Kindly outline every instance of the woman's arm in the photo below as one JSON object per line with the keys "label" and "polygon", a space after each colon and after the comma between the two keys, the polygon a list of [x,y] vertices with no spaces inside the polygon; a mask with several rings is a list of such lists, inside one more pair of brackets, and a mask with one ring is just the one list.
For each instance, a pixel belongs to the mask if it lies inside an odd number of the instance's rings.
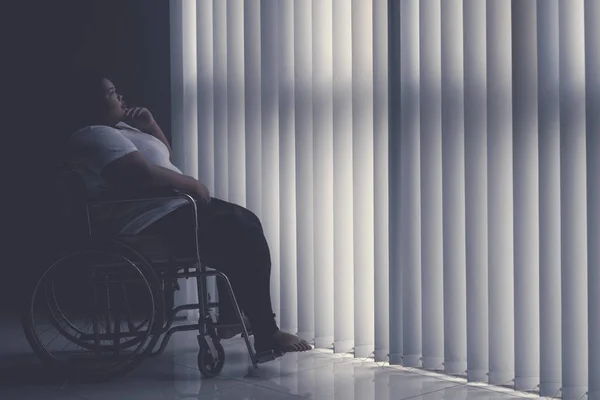
{"label": "woman's arm", "polygon": [[155,137],[165,144],[169,152],[169,156],[173,155],[172,154],[172,150],[168,141],[162,130],[156,121],[155,121],[147,127],[145,133],[149,134]]}
{"label": "woman's arm", "polygon": [[115,160],[107,165],[102,172],[102,176],[118,190],[124,193],[129,193],[133,194],[154,189],[175,189],[193,196],[198,199],[210,202],[210,196],[207,187],[191,176],[183,175],[163,167],[149,165],[139,152],[135,151]]}
{"label": "woman's arm", "polygon": [[155,137],[165,144],[169,152],[170,157],[172,154],[172,150],[168,141],[162,130],[154,118],[151,112],[147,108],[139,107],[126,109],[125,115],[127,123],[143,132]]}

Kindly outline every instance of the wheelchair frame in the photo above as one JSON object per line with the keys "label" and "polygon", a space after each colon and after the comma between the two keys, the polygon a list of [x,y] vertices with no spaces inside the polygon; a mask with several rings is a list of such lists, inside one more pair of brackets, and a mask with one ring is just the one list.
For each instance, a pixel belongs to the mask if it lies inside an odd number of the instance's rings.
{"label": "wheelchair frame", "polygon": [[[171,256],[161,260],[150,260],[129,244],[121,240],[120,244],[135,254],[152,269],[159,282],[159,298],[152,301],[154,305],[157,300],[161,302],[162,317],[153,316],[154,324],[160,323],[161,326],[152,327],[152,332],[146,335],[158,335],[157,339],[153,338],[151,348],[147,351],[149,356],[158,356],[164,352],[172,335],[178,332],[199,330],[198,341],[200,349],[198,357],[198,365],[203,377],[214,377],[220,373],[224,364],[224,350],[216,333],[218,328],[241,327],[244,340],[254,368],[258,368],[259,364],[271,361],[284,354],[272,351],[257,353],[250,342],[248,330],[243,320],[242,314],[229,279],[224,273],[214,270],[208,270],[201,260],[199,245],[198,207],[195,199],[188,194],[173,191],[168,193],[146,197],[110,198],[85,203],[85,225],[90,239],[95,238],[91,216],[93,207],[114,205],[121,203],[140,203],[152,201],[164,201],[182,199],[188,203],[193,224],[194,255],[186,257]],[[212,276],[224,281],[238,320],[238,324],[217,324],[212,318],[210,310],[219,307],[219,302],[211,302],[208,296],[206,279]],[[166,307],[166,283],[181,278],[197,278],[198,303]],[[188,310],[198,310],[200,315],[198,323],[173,326],[177,314]],[[25,322],[33,322],[33,305],[37,288],[45,277],[46,272],[38,283],[34,292],[31,305],[25,318]],[[25,323],[27,337],[36,354],[43,359],[36,349],[37,344],[30,337]],[[205,357],[213,358],[214,364],[212,369],[205,366]],[[137,235],[116,235],[112,240],[127,237],[133,237]],[[111,336],[111,340],[122,339],[118,332]],[[94,334],[97,347],[99,337],[95,327]],[[169,295],[173,297],[174,289],[169,289]],[[154,349],[163,335],[157,350]],[[150,292],[154,298],[155,293],[151,289]],[[157,310],[153,305],[154,315]]]}

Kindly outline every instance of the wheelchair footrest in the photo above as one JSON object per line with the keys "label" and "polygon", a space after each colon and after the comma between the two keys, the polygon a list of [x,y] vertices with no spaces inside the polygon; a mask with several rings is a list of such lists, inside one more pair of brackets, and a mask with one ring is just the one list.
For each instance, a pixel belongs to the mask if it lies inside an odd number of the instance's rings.
{"label": "wheelchair footrest", "polygon": [[266,363],[274,360],[283,356],[285,353],[281,352],[277,352],[273,350],[268,350],[270,351],[264,351],[256,354],[255,358],[258,365],[259,364]]}

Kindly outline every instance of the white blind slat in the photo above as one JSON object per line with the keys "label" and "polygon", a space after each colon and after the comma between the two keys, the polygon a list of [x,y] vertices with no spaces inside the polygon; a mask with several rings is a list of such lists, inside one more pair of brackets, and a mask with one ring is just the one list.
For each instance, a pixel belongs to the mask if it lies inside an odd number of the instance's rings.
{"label": "white blind slat", "polygon": [[332,289],[334,285],[334,265],[333,242],[334,227],[333,206],[333,105],[332,19],[333,5],[332,0],[313,0],[313,81],[312,85],[313,101],[313,132],[315,132],[313,140],[314,162],[314,238],[315,265],[314,269],[315,317],[315,346],[319,348],[328,348],[334,342],[334,302]]}
{"label": "white blind slat", "polygon": [[539,276],[540,298],[540,396],[555,396],[561,386],[562,357],[561,350],[561,292],[560,271],[561,267],[560,224],[560,128],[559,79],[558,0],[537,2],[537,12],[538,46],[537,50],[538,62],[539,141],[538,146],[539,159],[540,203],[540,269]]}
{"label": "white blind slat", "polygon": [[243,64],[245,96],[244,102],[245,142],[245,148],[246,174],[245,178],[246,186],[246,207],[253,212],[260,218],[262,217],[262,155],[262,101],[261,84],[262,80],[261,67],[262,63],[261,38],[261,0],[243,0],[244,19],[243,30],[244,66]]}
{"label": "white blind slat", "polygon": [[487,5],[487,48],[488,132],[488,194],[489,288],[489,306],[490,384],[506,384],[514,379],[514,258],[513,229],[513,202],[512,77],[511,20],[511,3],[493,0],[488,0]]}
{"label": "white blind slat", "polygon": [[[271,298],[273,309],[278,321],[282,323],[281,304],[281,245],[280,218],[281,202],[279,197],[280,191],[280,141],[279,90],[278,62],[279,58],[278,37],[279,33],[277,0],[263,0],[260,9],[260,26],[261,56],[261,75],[262,75],[260,92],[261,100],[261,140],[262,144],[261,155],[262,195],[262,220],[266,238],[270,246],[272,267],[271,268]],[[286,310],[287,315],[290,310]]]}
{"label": "white blind slat", "polygon": [[515,389],[529,392],[538,386],[540,373],[539,352],[540,347],[539,336],[540,323],[539,314],[539,219],[538,139],[537,58],[536,4],[532,2],[514,2],[512,11],[513,23],[513,68],[514,74],[513,109],[514,139],[513,143],[514,159],[514,206],[515,280],[515,329]]}
{"label": "white blind slat", "polygon": [[295,104],[296,172],[296,190],[297,198],[296,202],[297,224],[297,249],[298,265],[297,274],[298,296],[301,301],[298,302],[298,313],[299,335],[304,339],[312,341],[314,337],[314,265],[313,182],[313,110],[312,87],[313,74],[312,61],[312,1],[294,1],[294,46]]}
{"label": "white blind slat", "polygon": [[588,400],[600,400],[600,313],[598,309],[600,304],[600,163],[598,159],[600,154],[600,106],[600,50],[600,27],[597,21],[600,16],[600,3],[588,1],[585,4],[585,26],[586,90],[587,169],[588,213],[588,323],[589,353]]}
{"label": "white blind slat", "polygon": [[353,186],[352,163],[352,26],[351,2],[347,0],[333,0],[333,7],[333,102],[334,188],[334,288],[334,352],[339,353],[346,353],[354,347],[354,307],[353,303],[354,285],[354,251],[348,251],[353,245]]}
{"label": "white blind slat", "polygon": [[404,352],[403,365],[409,367],[419,366],[422,350],[421,263],[421,247],[420,142],[419,31],[419,0],[405,0],[400,3],[400,34],[401,39],[400,52],[400,85],[401,140],[400,165],[401,176],[397,183],[401,186],[400,222],[401,226],[401,242],[393,244],[401,247],[401,262],[403,306],[403,348]]}
{"label": "white blind slat", "polygon": [[214,88],[215,84],[214,75],[214,42],[213,7],[212,2],[196,2],[196,40],[197,56],[195,61],[197,66],[198,126],[198,168],[199,180],[204,183],[213,196],[215,191],[215,95]]}
{"label": "white blind slat", "polygon": [[401,152],[402,147],[401,132],[402,126],[400,109],[402,103],[401,92],[402,80],[400,76],[401,60],[401,32],[400,25],[401,3],[391,1],[389,5],[389,32],[390,98],[389,153],[389,208],[390,222],[389,234],[390,256],[389,285],[390,302],[389,307],[390,341],[390,351],[389,360],[391,365],[402,365],[403,352],[403,291],[398,289],[403,288],[402,279],[402,250],[400,244],[402,240],[402,216],[400,207],[403,191],[399,182],[401,175],[401,160],[398,156]]}
{"label": "white blind slat", "polygon": [[215,143],[214,147],[215,171],[215,181],[214,196],[225,200],[229,200],[229,172],[228,131],[228,86],[227,67],[228,63],[227,42],[227,16],[226,7],[227,3],[222,1],[213,1],[213,21],[214,31],[213,35],[214,83],[214,105]]}
{"label": "white blind slat", "polygon": [[434,0],[420,0],[420,88],[421,184],[421,239],[423,330],[423,367],[427,369],[439,368],[444,360],[444,336],[443,295],[444,291],[443,280],[443,229],[442,210],[443,206],[442,179],[442,136],[441,71],[442,67],[441,52],[441,2]]}
{"label": "white blind slat", "polygon": [[278,83],[279,105],[280,159],[280,197],[281,267],[280,305],[281,314],[279,318],[281,329],[290,332],[298,332],[297,241],[296,198],[296,164],[295,115],[294,46],[289,45],[294,42],[294,7],[292,2],[283,2],[275,0],[277,4],[279,25],[278,38]]}
{"label": "white blind slat", "polygon": [[467,317],[466,258],[465,171],[465,114],[463,16],[462,1],[458,0],[442,1],[441,6],[442,113],[442,130],[443,210],[443,294],[444,322],[443,330],[444,340],[444,370],[449,373],[464,373],[467,369]]}
{"label": "white blind slat", "polygon": [[587,307],[587,244],[586,195],[585,82],[584,0],[559,0],[560,112],[561,240],[562,328],[562,395],[565,400],[579,399],[587,391],[588,356],[587,339],[588,327],[587,315],[584,311]]}
{"label": "white blind slat", "polygon": [[374,347],[374,199],[373,118],[373,11],[372,4],[363,0],[352,0],[352,108],[353,154],[354,242],[354,309],[355,357],[366,357],[373,353]]}
{"label": "white blind slat", "polygon": [[375,263],[374,277],[375,281],[375,361],[386,361],[389,351],[389,236],[388,149],[388,84],[388,9],[387,0],[373,0],[373,57],[374,91],[373,107],[374,117],[374,195],[375,219],[374,223]]}
{"label": "white blind slat", "polygon": [[246,175],[245,104],[245,81],[244,32],[244,0],[227,0],[226,5],[227,43],[227,96],[228,160],[228,189],[229,201],[246,207]]}
{"label": "white blind slat", "polygon": [[467,377],[469,381],[488,381],[486,375],[489,371],[488,282],[488,259],[487,154],[487,69],[486,58],[480,55],[486,53],[486,2],[478,0],[465,0],[463,5],[464,15],[465,125],[465,155],[466,219],[466,266],[467,292]]}

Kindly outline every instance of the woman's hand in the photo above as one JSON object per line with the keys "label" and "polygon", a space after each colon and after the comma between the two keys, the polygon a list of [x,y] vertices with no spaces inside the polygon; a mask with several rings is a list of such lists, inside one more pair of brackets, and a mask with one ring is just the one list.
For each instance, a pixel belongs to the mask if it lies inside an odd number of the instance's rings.
{"label": "woman's hand", "polygon": [[141,131],[146,132],[153,128],[156,123],[154,118],[151,112],[147,108],[141,107],[135,107],[126,109],[125,114],[125,122]]}
{"label": "woman's hand", "polygon": [[211,202],[211,198],[210,193],[208,189],[205,185],[198,181],[196,181],[197,183],[194,191],[193,196],[203,203],[208,204]]}

